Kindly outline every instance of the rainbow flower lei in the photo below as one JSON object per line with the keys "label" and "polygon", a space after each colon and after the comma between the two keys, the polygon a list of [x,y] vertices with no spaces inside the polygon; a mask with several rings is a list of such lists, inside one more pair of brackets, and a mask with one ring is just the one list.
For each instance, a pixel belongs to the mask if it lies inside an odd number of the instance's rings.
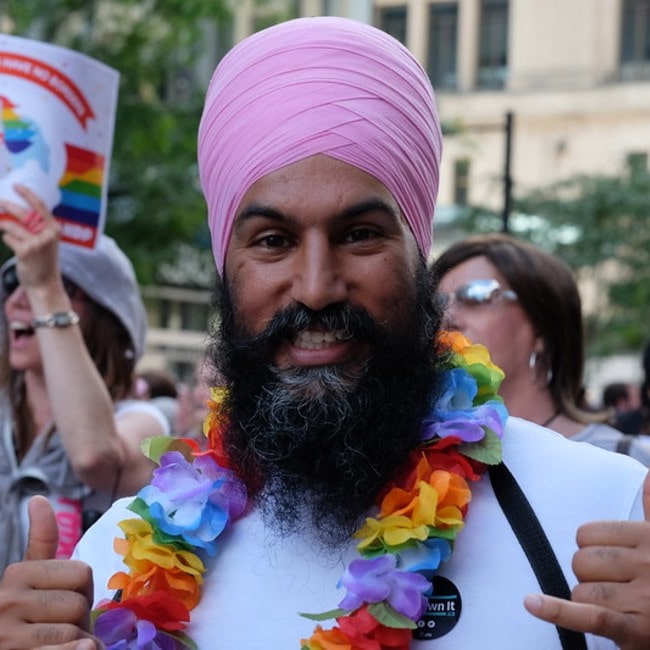
{"label": "rainbow flower lei", "polygon": [[[455,538],[462,529],[471,497],[469,483],[480,479],[489,465],[501,462],[501,439],[507,412],[497,391],[504,374],[491,362],[484,346],[473,345],[459,333],[442,333],[439,341],[451,351],[442,371],[443,387],[423,423],[421,444],[413,453],[400,474],[379,496],[377,516],[368,518],[356,535],[359,556],[348,565],[339,584],[347,590],[337,609],[321,614],[301,614],[318,622],[334,618],[337,624],[329,630],[318,625],[310,638],[301,640],[301,650],[408,650],[416,623],[426,609],[431,576],[451,554]],[[107,587],[117,590],[112,600],[100,602],[92,614],[93,633],[102,640],[108,650],[196,650],[196,644],[183,632],[190,621],[190,612],[198,603],[205,569],[202,557],[216,553],[218,536],[246,510],[246,489],[229,467],[221,446],[222,433],[228,425],[224,389],[213,389],[204,429],[208,439],[208,451],[201,451],[194,441],[155,437],[146,443],[145,453],[159,464],[151,483],[140,491],[128,508],[138,517],[119,522],[125,537],[116,539],[114,546],[130,571],[113,574]]]}

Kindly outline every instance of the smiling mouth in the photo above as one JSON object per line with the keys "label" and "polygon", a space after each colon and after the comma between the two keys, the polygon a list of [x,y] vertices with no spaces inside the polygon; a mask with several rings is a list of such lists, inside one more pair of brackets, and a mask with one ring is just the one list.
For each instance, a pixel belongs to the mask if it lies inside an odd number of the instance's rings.
{"label": "smiling mouth", "polygon": [[9,328],[13,331],[16,338],[20,338],[24,336],[30,336],[34,334],[34,329],[32,326],[20,321],[13,321],[9,323]]}
{"label": "smiling mouth", "polygon": [[318,350],[328,347],[340,342],[350,340],[353,336],[345,330],[332,330],[324,331],[302,330],[296,334],[292,343],[295,346],[304,349]]}

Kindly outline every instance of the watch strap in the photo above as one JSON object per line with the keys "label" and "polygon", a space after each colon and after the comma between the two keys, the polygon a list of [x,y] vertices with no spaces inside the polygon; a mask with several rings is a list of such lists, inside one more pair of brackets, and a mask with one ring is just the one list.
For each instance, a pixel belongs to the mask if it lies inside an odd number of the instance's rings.
{"label": "watch strap", "polygon": [[79,315],[74,311],[70,310],[68,311],[63,311],[50,313],[43,316],[35,317],[32,322],[32,328],[66,328],[78,324],[80,321]]}

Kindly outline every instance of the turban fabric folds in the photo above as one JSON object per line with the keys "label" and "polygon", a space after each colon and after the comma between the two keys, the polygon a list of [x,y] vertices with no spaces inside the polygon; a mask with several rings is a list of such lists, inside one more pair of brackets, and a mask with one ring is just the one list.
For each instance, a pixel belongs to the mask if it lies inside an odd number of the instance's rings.
{"label": "turban fabric folds", "polygon": [[438,186],[441,145],[440,124],[428,76],[408,50],[394,38],[375,28],[346,18],[318,17],[291,20],[255,33],[234,47],[220,62],[209,85],[198,135],[199,175],[208,207],[208,216],[216,267],[222,274],[233,223],[242,198],[255,181],[283,167],[317,154],[324,154],[364,170],[385,185],[397,201],[424,257],[428,254],[432,239],[431,228]]}

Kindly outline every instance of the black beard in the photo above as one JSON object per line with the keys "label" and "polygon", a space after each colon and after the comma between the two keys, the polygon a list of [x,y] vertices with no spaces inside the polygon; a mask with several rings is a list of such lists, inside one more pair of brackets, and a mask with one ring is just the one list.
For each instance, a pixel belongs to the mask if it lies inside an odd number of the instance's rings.
{"label": "black beard", "polygon": [[[229,408],[233,424],[226,436],[225,450],[254,499],[277,530],[284,535],[302,529],[305,515],[311,521],[322,544],[331,547],[348,540],[380,492],[419,441],[420,423],[437,388],[435,335],[441,323],[441,310],[434,305],[430,275],[422,263],[411,314],[393,314],[393,328],[378,325],[365,310],[341,303],[316,312],[297,304],[279,312],[264,332],[250,337],[240,325],[226,284],[220,295],[221,322],[219,332],[213,333],[209,355],[229,391]],[[314,324],[341,331],[369,345],[372,354],[366,361],[324,366],[279,369],[270,362],[277,343]]]}

